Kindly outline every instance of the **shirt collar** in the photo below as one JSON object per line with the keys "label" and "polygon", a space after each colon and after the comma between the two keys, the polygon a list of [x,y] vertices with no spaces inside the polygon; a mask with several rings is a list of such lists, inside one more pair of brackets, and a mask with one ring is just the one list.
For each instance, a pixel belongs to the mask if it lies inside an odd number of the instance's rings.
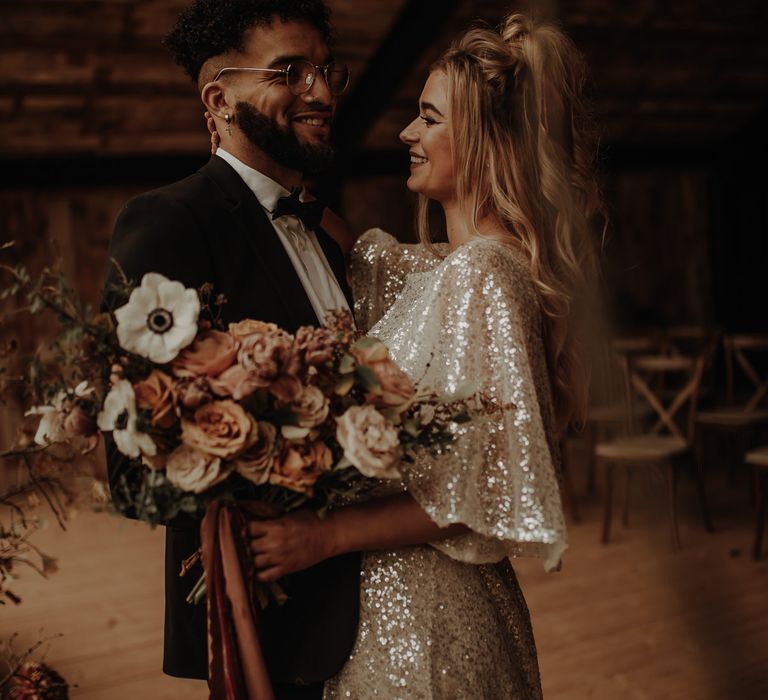
{"label": "shirt collar", "polygon": [[[262,206],[270,213],[274,212],[279,198],[290,195],[289,191],[281,185],[267,176],[243,162],[220,147],[216,150],[216,155],[224,160],[238,173],[245,183],[252,191]],[[305,193],[303,188],[299,199],[304,200]]]}

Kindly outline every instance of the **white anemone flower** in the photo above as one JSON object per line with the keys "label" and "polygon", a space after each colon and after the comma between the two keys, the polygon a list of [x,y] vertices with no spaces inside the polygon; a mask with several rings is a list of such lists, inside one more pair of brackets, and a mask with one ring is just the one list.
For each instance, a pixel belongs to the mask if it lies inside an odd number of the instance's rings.
{"label": "white anemone flower", "polygon": [[187,289],[179,282],[170,280],[157,273],[146,273],[142,279],[141,286],[133,290],[127,304],[116,310],[118,340],[122,348],[159,364],[165,364],[173,360],[183,348],[189,345],[196,337],[200,303],[195,289]]}
{"label": "white anemone flower", "polygon": [[[65,414],[60,406],[50,405],[36,406],[28,410],[25,415],[37,415],[42,416],[35,435],[34,440],[37,445],[46,446],[56,442],[63,441],[66,437],[66,432],[64,426]],[[53,403],[57,403],[58,395]]]}
{"label": "white anemone flower", "polygon": [[142,455],[155,456],[157,452],[157,448],[150,436],[137,430],[137,415],[134,390],[131,384],[126,380],[120,380],[114,385],[105,399],[103,410],[98,414],[97,421],[98,427],[103,431],[112,432],[116,446],[121,453],[131,458],[137,458]]}
{"label": "white anemone flower", "polygon": [[65,402],[72,397],[83,398],[94,393],[94,388],[88,386],[87,380],[78,384],[74,390],[63,390],[57,393],[49,405],[42,405],[33,407],[26,412],[25,416],[40,415],[41,419],[34,439],[35,443],[41,446],[46,446],[56,442],[63,441],[69,437],[64,425],[67,414],[65,407]]}

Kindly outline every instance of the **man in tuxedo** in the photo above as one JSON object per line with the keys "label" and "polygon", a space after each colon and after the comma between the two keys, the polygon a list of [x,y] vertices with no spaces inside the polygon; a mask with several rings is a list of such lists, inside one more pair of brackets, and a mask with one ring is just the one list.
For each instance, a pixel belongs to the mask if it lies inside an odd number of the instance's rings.
{"label": "man in tuxedo", "polygon": [[[322,207],[303,189],[303,175],[319,172],[331,163],[330,129],[338,95],[348,86],[348,70],[335,62],[329,48],[329,11],[321,0],[197,0],[181,14],[166,42],[178,62],[198,85],[203,103],[214,119],[221,139],[218,151],[203,168],[185,179],[129,200],[116,222],[109,253],[136,283],[146,272],[157,272],[195,289],[208,282],[228,300],[222,311],[225,323],[251,318],[275,323],[292,333],[301,325],[318,325],[328,310],[351,308],[342,251],[323,228]],[[278,698],[320,698],[323,681],[336,673],[348,657],[356,633],[358,614],[359,555],[335,558],[284,580],[290,599],[283,607],[270,606],[263,618],[265,657]],[[166,596],[164,672],[177,677],[207,678],[206,609],[184,601],[201,569],[179,578],[180,563],[199,548],[199,523],[181,517],[166,526]],[[131,466],[108,442],[109,482],[113,489]],[[111,265],[107,281],[118,273]]]}

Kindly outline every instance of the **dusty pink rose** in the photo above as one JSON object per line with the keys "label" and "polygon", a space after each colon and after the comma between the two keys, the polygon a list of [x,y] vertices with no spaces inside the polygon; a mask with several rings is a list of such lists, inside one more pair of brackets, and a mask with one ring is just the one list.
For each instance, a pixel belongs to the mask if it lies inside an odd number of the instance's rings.
{"label": "dusty pink rose", "polygon": [[339,443],[344,450],[345,457],[365,476],[381,479],[394,479],[400,476],[398,469],[402,454],[397,431],[376,408],[370,405],[350,407],[338,420],[336,436]]}
{"label": "dusty pink rose", "polygon": [[180,405],[189,410],[195,410],[203,404],[212,400],[214,396],[209,379],[205,377],[190,377],[179,379],[176,384],[176,390],[177,400]]}
{"label": "dusty pink rose", "polygon": [[177,417],[175,409],[173,380],[166,374],[158,370],[153,370],[147,378],[134,385],[134,390],[137,408],[152,411],[151,422],[153,426],[165,429],[169,428],[176,423]]}
{"label": "dusty pink rose", "polygon": [[321,442],[301,443],[285,442],[282,450],[272,469],[269,479],[269,483],[311,496],[318,478],[325,472],[329,471],[333,462],[333,456],[328,446]]}
{"label": "dusty pink rose", "polygon": [[374,373],[381,387],[381,395],[370,394],[365,398],[375,405],[381,407],[404,407],[412,400],[416,393],[411,379],[391,360],[388,350],[384,344],[379,342],[361,345],[360,342],[349,351],[359,364],[369,367]]}
{"label": "dusty pink rose", "polygon": [[333,359],[336,345],[335,335],[329,329],[309,326],[305,326],[298,329],[295,340],[295,349],[304,364],[308,366],[317,366],[326,364]]}
{"label": "dusty pink rose", "polygon": [[276,437],[276,428],[270,423],[254,421],[248,447],[232,463],[234,469],[245,478],[258,485],[266,483],[269,478],[270,471],[274,463],[274,452]]}
{"label": "dusty pink rose", "polygon": [[254,332],[243,338],[237,356],[237,364],[229,368],[211,383],[213,390],[219,395],[230,395],[238,401],[261,388],[267,389],[280,401],[289,402],[295,399],[301,392],[301,383],[297,376],[300,364],[293,350],[294,338],[272,324],[261,324],[263,330]]}
{"label": "dusty pink rose", "polygon": [[200,333],[192,344],[181,352],[172,364],[174,374],[179,377],[193,377],[202,376],[215,377],[234,364],[239,347],[237,339],[228,333],[212,330],[208,330]]}
{"label": "dusty pink rose", "polygon": [[253,420],[240,405],[229,399],[205,404],[196,410],[192,420],[183,419],[181,438],[184,443],[204,453],[227,459],[239,454],[247,447],[252,428]]}
{"label": "dusty pink rose", "polygon": [[223,465],[222,460],[212,455],[201,452],[188,445],[181,445],[169,456],[166,466],[166,477],[172,484],[185,491],[200,493],[226,479],[232,469]]}

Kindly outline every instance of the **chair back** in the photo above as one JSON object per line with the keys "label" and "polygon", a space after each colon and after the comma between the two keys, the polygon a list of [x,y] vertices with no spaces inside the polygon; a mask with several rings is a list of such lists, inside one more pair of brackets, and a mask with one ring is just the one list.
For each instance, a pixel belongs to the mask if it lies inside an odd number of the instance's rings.
{"label": "chair back", "polygon": [[664,333],[665,353],[674,356],[679,355],[694,356],[703,355],[706,364],[712,359],[722,336],[722,329],[717,327],[691,325],[693,326],[676,326],[668,327]]}
{"label": "chair back", "polygon": [[768,376],[762,375],[755,363],[757,355],[768,359],[768,334],[746,334],[742,335],[730,335],[725,337],[724,342],[726,366],[727,400],[729,405],[735,405],[734,388],[735,365],[739,368],[750,384],[752,393],[742,405],[742,409],[748,413],[754,411],[768,395]]}
{"label": "chair back", "polygon": [[[637,397],[641,398],[654,410],[656,421],[650,432],[655,435],[667,432],[691,445],[695,437],[696,415],[700,386],[706,358],[702,356],[637,355],[623,358],[626,384],[628,435],[635,432],[634,408]],[[661,395],[658,386],[665,386],[665,395]],[[675,387],[674,391],[669,392],[670,385]]]}

